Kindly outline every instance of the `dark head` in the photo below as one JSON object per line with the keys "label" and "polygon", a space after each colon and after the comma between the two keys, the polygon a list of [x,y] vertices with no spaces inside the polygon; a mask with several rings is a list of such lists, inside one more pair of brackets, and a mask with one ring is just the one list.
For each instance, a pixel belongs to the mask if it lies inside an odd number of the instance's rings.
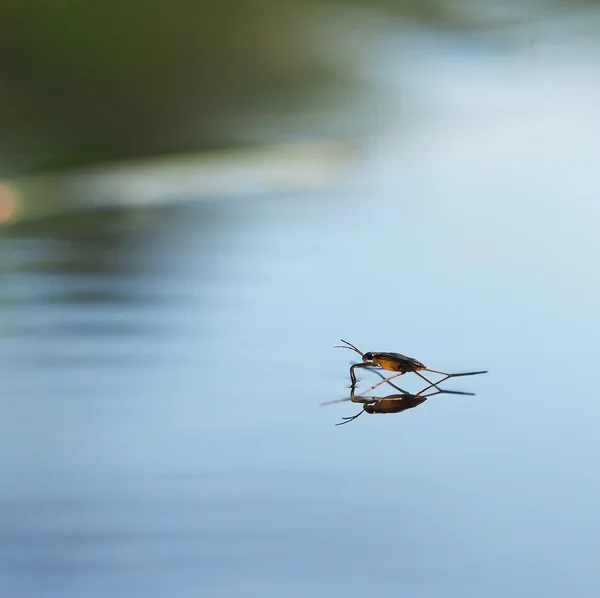
{"label": "dark head", "polygon": [[374,353],[372,352],[367,352],[362,355],[363,362],[366,363],[372,363],[374,359]]}
{"label": "dark head", "polygon": [[370,414],[374,414],[375,412],[375,406],[370,404],[365,404],[364,407],[364,411],[365,411]]}

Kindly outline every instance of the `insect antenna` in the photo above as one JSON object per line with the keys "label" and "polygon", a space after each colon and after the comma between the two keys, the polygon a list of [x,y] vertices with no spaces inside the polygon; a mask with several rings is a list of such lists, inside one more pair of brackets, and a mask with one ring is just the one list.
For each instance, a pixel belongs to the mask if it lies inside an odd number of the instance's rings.
{"label": "insect antenna", "polygon": [[345,421],[335,424],[335,426],[339,426],[350,423],[352,421],[359,417],[363,412],[364,414],[364,409],[354,416],[350,417],[345,417],[341,419],[345,420]]}
{"label": "insect antenna", "polygon": [[346,345],[337,345],[333,347],[336,348],[344,348],[352,350],[356,352],[360,355],[362,356],[365,354],[356,347],[347,341],[343,339],[339,339]]}

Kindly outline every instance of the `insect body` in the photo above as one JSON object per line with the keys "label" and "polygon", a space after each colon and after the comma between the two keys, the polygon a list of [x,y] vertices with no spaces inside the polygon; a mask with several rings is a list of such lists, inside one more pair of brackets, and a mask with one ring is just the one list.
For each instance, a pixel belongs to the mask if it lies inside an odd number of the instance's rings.
{"label": "insect body", "polygon": [[387,352],[371,352],[363,353],[356,347],[347,341],[341,339],[344,345],[335,346],[335,348],[344,348],[352,350],[358,353],[362,357],[363,363],[353,364],[350,368],[351,386],[352,390],[356,385],[357,381],[354,371],[357,368],[380,367],[385,370],[397,372],[397,374],[389,379],[410,372],[415,373],[431,385],[437,387],[437,383],[433,383],[420,373],[420,371],[428,371],[434,373],[441,374],[447,377],[452,377],[485,373],[484,371],[478,372],[472,372],[461,374],[452,374],[428,368],[424,364],[417,360],[399,353]]}

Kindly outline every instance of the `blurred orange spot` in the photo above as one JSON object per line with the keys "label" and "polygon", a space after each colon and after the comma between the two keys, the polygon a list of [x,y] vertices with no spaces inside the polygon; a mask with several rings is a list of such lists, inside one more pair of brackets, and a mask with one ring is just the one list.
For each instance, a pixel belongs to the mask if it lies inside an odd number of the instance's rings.
{"label": "blurred orange spot", "polygon": [[19,197],[18,190],[14,187],[8,184],[4,184],[0,183],[0,225],[1,225],[7,222],[16,214]]}

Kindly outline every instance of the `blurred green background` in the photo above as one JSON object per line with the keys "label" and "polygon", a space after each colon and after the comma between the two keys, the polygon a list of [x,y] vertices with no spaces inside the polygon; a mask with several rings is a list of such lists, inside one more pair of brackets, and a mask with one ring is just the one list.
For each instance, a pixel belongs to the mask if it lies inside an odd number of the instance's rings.
{"label": "blurred green background", "polygon": [[[365,54],[374,35],[386,22],[436,28],[485,28],[509,25],[524,17],[543,14],[544,8],[558,9],[555,2],[524,2],[520,3],[417,0],[346,1],[258,0],[173,0],[167,3],[128,0],[119,3],[78,0],[4,0],[0,6],[0,176],[134,157],[194,151],[268,140],[274,127],[284,137],[316,135],[317,124],[292,118],[299,115],[326,116],[348,109],[352,89],[356,90],[355,66]],[[365,132],[359,111],[351,118],[322,118],[318,125],[320,134],[345,135]],[[564,2],[572,12],[577,3]]]}
{"label": "blurred green background", "polygon": [[[514,28],[551,17],[554,21],[567,9],[571,17],[595,7],[596,2],[527,2],[407,0],[368,1],[316,0],[174,0],[164,3],[129,0],[117,4],[80,0],[5,0],[0,6],[0,180],[18,178],[22,216],[33,217],[54,213],[56,207],[75,204],[68,186],[70,172],[94,164],[168,155],[194,154],[195,165],[214,150],[228,148],[253,148],[236,166],[271,144],[320,140],[354,140],[378,132],[377,115],[385,92],[364,81],[370,67],[364,67],[382,33],[421,30],[467,32],[505,43]],[[409,120],[414,109],[409,83],[405,93],[396,94],[397,112]],[[14,188],[4,187],[1,195],[5,212],[9,211],[8,197],[15,198]],[[394,62],[414,64],[415,56],[396,51]],[[213,165],[228,154],[218,153]],[[76,203],[86,205],[86,199],[79,197]]]}
{"label": "blurred green background", "polygon": [[[516,28],[551,17],[555,22],[565,10],[596,23],[595,2],[527,2],[408,0],[367,1],[317,0],[174,0],[164,3],[130,0],[114,3],[74,0],[6,0],[0,4],[0,181],[17,179],[16,186],[0,186],[0,220],[4,222],[45,217],[67,209],[102,205],[107,195],[113,196],[110,204],[126,208],[134,201],[113,191],[127,186],[121,179],[111,186],[105,178],[71,185],[82,169],[101,163],[103,173],[132,159],[178,156],[177,161],[146,163],[147,168],[183,181],[186,176],[172,167],[187,155],[188,172],[197,167],[210,174],[223,165],[232,174],[246,167],[248,159],[269,163],[264,149],[279,153],[280,144],[322,141],[357,141],[388,127],[377,119],[387,91],[369,80],[369,58],[381,37],[393,33],[462,31],[499,43],[508,43]],[[395,47],[393,59],[401,90],[395,89],[396,114],[410,122],[416,107],[409,82],[402,82],[403,64],[413,69],[419,57]],[[163,196],[215,189],[203,179]],[[289,171],[303,167],[294,156],[281,166]],[[80,193],[81,185],[104,197],[95,201]],[[138,171],[127,174],[127,184],[145,180]],[[338,147],[333,158],[328,148],[325,158],[340,161]],[[235,156],[221,150],[240,149],[246,152]],[[140,192],[135,201],[145,203],[150,199]],[[304,179],[310,186],[313,175],[311,170]],[[228,194],[230,190],[219,186],[217,194]]]}

